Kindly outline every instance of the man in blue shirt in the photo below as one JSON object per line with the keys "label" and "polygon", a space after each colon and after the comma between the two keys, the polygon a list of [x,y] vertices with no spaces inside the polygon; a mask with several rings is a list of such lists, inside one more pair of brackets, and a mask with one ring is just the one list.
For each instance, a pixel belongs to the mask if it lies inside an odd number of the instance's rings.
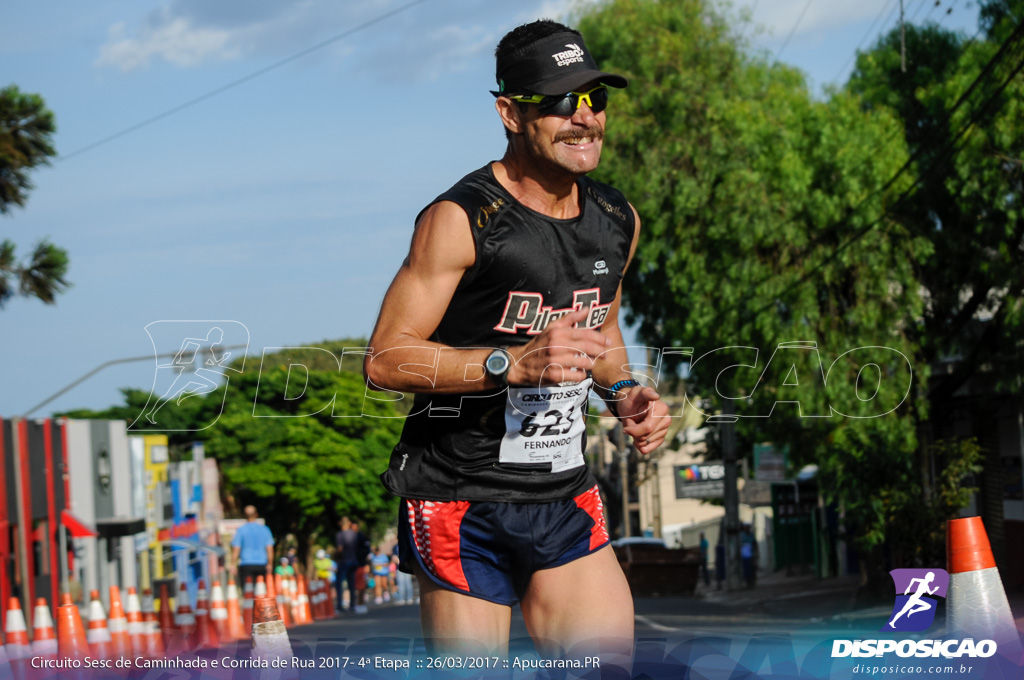
{"label": "man in blue shirt", "polygon": [[238,569],[238,577],[239,583],[244,585],[246,577],[251,577],[255,584],[258,576],[270,577],[270,566],[273,562],[273,553],[274,539],[269,529],[261,522],[257,521],[258,515],[255,506],[249,505],[244,508],[247,523],[238,528],[232,541],[233,557]]}

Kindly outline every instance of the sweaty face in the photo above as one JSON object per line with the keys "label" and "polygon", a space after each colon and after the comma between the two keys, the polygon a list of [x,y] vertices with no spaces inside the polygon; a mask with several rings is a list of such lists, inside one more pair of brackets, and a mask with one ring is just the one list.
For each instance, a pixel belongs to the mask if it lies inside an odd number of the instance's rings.
{"label": "sweaty face", "polygon": [[[539,165],[576,176],[590,172],[597,167],[602,149],[606,115],[605,111],[595,114],[585,102],[581,102],[579,108],[570,116],[541,115],[536,104],[528,104],[522,109],[524,126],[524,139],[528,152]],[[584,92],[594,86],[590,85],[579,89]]]}

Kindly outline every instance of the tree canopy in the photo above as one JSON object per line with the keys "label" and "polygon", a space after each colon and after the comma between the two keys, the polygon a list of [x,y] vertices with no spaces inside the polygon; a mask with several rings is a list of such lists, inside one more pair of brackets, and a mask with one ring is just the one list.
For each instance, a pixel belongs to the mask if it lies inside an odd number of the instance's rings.
{"label": "tree canopy", "polygon": [[[310,539],[317,536],[331,546],[338,521],[344,514],[358,519],[374,533],[394,524],[398,503],[382,486],[377,475],[385,470],[390,454],[404,421],[391,402],[364,398],[365,388],[361,375],[353,370],[312,369],[293,375],[289,386],[289,365],[300,359],[294,351],[266,355],[263,367],[230,376],[229,382],[209,394],[188,398],[160,410],[159,430],[168,430],[170,441],[185,450],[191,441],[202,441],[207,455],[219,461],[223,494],[238,510],[247,503],[255,503],[275,535],[294,533],[304,554]],[[147,391],[124,389],[125,404],[101,412],[81,410],[65,413],[70,417],[123,419],[147,432],[149,425],[141,419],[151,396]],[[300,377],[307,378],[304,391],[296,395],[294,382]],[[365,346],[356,342],[338,341],[339,347]],[[312,355],[301,357],[307,363]]]}
{"label": "tree canopy", "polygon": [[[981,47],[971,66],[959,58],[960,38],[925,29],[909,31],[908,41],[923,42],[929,59],[907,74],[893,74],[900,57],[888,42],[858,60],[858,73],[879,62],[890,80],[854,77],[851,86],[814,98],[801,72],[751,51],[742,38],[745,25],[711,0],[617,0],[600,4],[583,15],[578,25],[602,69],[627,75],[632,85],[610,99],[604,155],[596,176],[620,188],[638,209],[644,227],[633,266],[624,283],[624,303],[644,342],[655,347],[693,347],[693,363],[685,384],[690,393],[710,398],[709,414],[723,406],[722,396],[733,399],[742,451],[764,439],[789,444],[795,464],[817,463],[824,494],[844,507],[848,537],[876,567],[881,565],[879,549],[884,541],[910,565],[934,547],[896,529],[948,517],[963,498],[962,480],[977,460],[976,446],[944,445],[938,458],[952,476],[924,493],[918,427],[928,416],[929,365],[937,351],[929,343],[949,344],[932,324],[954,322],[962,307],[940,305],[943,300],[962,300],[962,289],[923,286],[931,275],[952,282],[962,268],[976,269],[989,277],[980,301],[1016,294],[997,288],[1020,251],[1014,246],[1000,251],[998,238],[969,246],[974,253],[995,249],[977,263],[962,262],[965,244],[978,236],[972,227],[944,244],[934,230],[962,225],[921,212],[923,170],[944,162],[958,185],[925,184],[933,192],[953,195],[962,210],[964,187],[971,186],[978,199],[963,216],[977,216],[1019,199],[1020,192],[1006,181],[1013,161],[989,158],[988,173],[1003,175],[998,184],[982,187],[961,155],[951,156],[941,145],[975,108],[971,105],[946,114],[995,46]],[[966,144],[990,149],[999,124]],[[1020,118],[1018,105],[991,108],[1007,121]],[[927,82],[944,84],[922,100],[912,95]],[[928,123],[914,128],[911,114]],[[930,127],[944,130],[937,142]]]}
{"label": "tree canopy", "polygon": [[[12,85],[0,90],[0,215],[9,214],[15,206],[23,207],[33,186],[28,173],[37,166],[47,164],[56,152],[51,142],[56,129],[53,113],[47,109],[40,95],[22,93],[17,86]],[[0,244],[0,307],[16,293],[37,298],[48,304],[54,303],[56,296],[69,286],[66,276],[68,265],[67,253],[44,239],[39,242],[28,257],[21,261],[17,258],[15,242],[5,238]]]}

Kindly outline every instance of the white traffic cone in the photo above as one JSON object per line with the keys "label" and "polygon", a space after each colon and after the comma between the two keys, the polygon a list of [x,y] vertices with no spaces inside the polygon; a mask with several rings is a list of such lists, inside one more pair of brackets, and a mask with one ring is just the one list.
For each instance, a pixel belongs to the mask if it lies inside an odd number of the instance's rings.
{"label": "white traffic cone", "polygon": [[980,517],[949,520],[947,527],[947,569],[950,575],[950,581],[947,598],[947,631],[971,637],[976,641],[991,640],[997,642],[999,654],[1021,663],[1021,642],[995,562],[986,531]]}

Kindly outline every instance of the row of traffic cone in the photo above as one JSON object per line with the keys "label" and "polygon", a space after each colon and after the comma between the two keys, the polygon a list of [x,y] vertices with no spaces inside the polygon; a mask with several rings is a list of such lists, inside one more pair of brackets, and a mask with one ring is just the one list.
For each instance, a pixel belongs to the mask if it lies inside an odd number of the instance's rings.
{"label": "row of traffic cone", "polygon": [[[172,645],[166,651],[175,654],[193,649],[216,647],[221,642],[249,637],[241,627],[241,615],[235,616],[235,626],[223,605],[224,615],[211,620],[204,585],[201,581],[196,611],[192,613],[187,596],[181,598],[175,628],[162,632],[152,605],[152,597],[146,596],[142,606],[134,588],[129,590],[127,612],[122,606],[115,586],[111,590],[111,612],[108,618],[97,591],[91,591],[86,627],[69,594],[64,594],[57,610],[56,629],[45,598],[38,598],[34,614],[34,638],[30,644],[25,617],[18,598],[10,598],[5,620],[6,646],[0,636],[0,666],[10,664],[17,676],[22,678],[26,662],[32,657],[69,659],[135,657],[159,658],[165,655],[164,633]],[[292,652],[273,593],[268,598],[265,584],[260,580],[253,592],[262,591],[263,597],[255,599],[252,633],[254,648],[262,654],[281,655]],[[165,586],[161,596],[165,604],[167,599]],[[238,614],[237,597],[234,608]]]}
{"label": "row of traffic cone", "polygon": [[[166,585],[161,586],[159,616],[155,610],[152,593],[146,589],[141,600],[135,588],[129,588],[123,605],[120,591],[115,585],[110,588],[110,610],[108,615],[97,591],[91,591],[84,626],[77,607],[65,593],[58,609],[58,623],[56,631],[45,598],[39,598],[34,613],[34,629],[31,642],[19,600],[11,597],[6,616],[7,646],[0,636],[0,666],[7,661],[17,664],[30,657],[89,655],[94,658],[110,659],[129,656],[155,657],[197,649],[217,647],[221,643],[249,638],[255,622],[253,615],[255,598],[268,596],[275,599],[275,608],[282,626],[289,612],[291,621],[305,623],[313,621],[311,603],[306,592],[304,581],[299,579],[295,585],[296,597],[283,598],[279,608],[275,594],[293,588],[277,579],[265,581],[260,576],[255,585],[247,578],[241,604],[237,585],[230,578],[226,595],[219,582],[215,582],[209,597],[204,582],[200,580],[196,610],[192,611],[186,586],[182,584],[176,611],[172,609]],[[318,609],[319,619],[324,613]]]}

